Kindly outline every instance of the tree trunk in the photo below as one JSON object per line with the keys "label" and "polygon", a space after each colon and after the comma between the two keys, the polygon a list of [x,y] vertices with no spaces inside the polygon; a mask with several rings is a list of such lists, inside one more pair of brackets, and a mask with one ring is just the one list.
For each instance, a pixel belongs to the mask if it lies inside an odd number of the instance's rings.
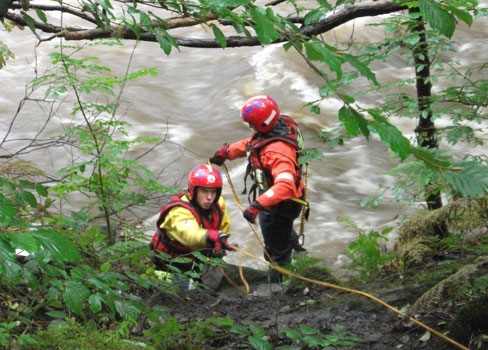
{"label": "tree trunk", "polygon": [[[412,29],[419,34],[419,42],[414,48],[413,52],[415,65],[417,98],[419,109],[419,119],[418,124],[415,130],[417,137],[417,144],[422,147],[433,148],[438,148],[438,144],[436,136],[436,128],[432,120],[431,97],[431,93],[432,85],[430,81],[430,61],[424,23],[421,17],[417,20],[417,25]],[[425,199],[429,210],[440,209],[443,205],[440,191],[433,192],[427,189],[425,195]],[[440,223],[436,229],[436,233],[441,237],[447,236],[447,225]],[[416,11],[417,13],[418,9],[411,9],[410,12]]]}

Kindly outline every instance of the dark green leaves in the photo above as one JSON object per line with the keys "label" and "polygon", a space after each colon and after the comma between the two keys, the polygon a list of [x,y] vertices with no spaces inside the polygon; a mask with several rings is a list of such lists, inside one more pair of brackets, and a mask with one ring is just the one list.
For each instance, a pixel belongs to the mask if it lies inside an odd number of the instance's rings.
{"label": "dark green leaves", "polygon": [[15,219],[17,215],[17,210],[13,204],[10,199],[6,198],[3,194],[0,193],[0,226],[8,225],[11,221]]}
{"label": "dark green leaves", "polygon": [[376,85],[380,85],[379,84],[374,73],[368,66],[368,65],[362,62],[356,57],[352,55],[343,53],[341,56],[343,57],[345,61],[352,65],[359,72],[365,77]]}
{"label": "dark green leaves", "polygon": [[59,262],[77,261],[80,257],[79,253],[75,246],[73,242],[64,236],[64,235],[49,229],[41,229],[39,230],[31,231],[27,233],[33,237],[41,249],[49,252],[52,257]]}
{"label": "dark green leaves", "polygon": [[424,16],[425,21],[434,29],[438,31],[442,34],[450,38],[453,34],[456,26],[454,17],[443,8],[440,4],[433,0],[419,0],[419,7]]}
{"label": "dark green leaves", "polygon": [[327,8],[317,8],[319,9],[314,9],[309,12],[305,17],[305,25],[318,22],[324,19],[329,11],[331,11]]}
{"label": "dark green leaves", "polygon": [[276,19],[271,8],[265,9],[258,7],[254,7],[249,10],[249,13],[255,24],[254,28],[259,39],[262,44],[268,44],[272,43],[277,40],[281,36],[275,28]]}
{"label": "dark green leaves", "polygon": [[344,64],[348,63],[358,71],[361,75],[365,77],[376,85],[378,85],[374,72],[369,68],[367,64],[361,61],[358,57],[342,52],[335,48],[319,40],[317,41],[311,41],[304,43],[307,58],[312,61],[317,61],[330,68],[330,70],[336,74],[340,80],[344,75],[343,66]]}
{"label": "dark green leaves", "polygon": [[434,0],[418,0],[418,6],[424,17],[424,19],[431,27],[450,39],[454,33],[456,26],[456,22],[455,17],[463,21],[468,25],[472,25],[472,17],[468,11],[463,8],[469,5],[469,2],[454,2],[444,1],[438,2]]}
{"label": "dark green leaves", "polygon": [[227,46],[227,42],[225,37],[221,30],[220,31],[219,27],[212,23],[210,26],[217,41],[222,48],[224,48]]}
{"label": "dark green leaves", "polygon": [[445,177],[449,184],[454,188],[456,192],[464,197],[474,197],[482,195],[488,191],[488,168],[475,161],[464,161],[454,165],[444,172]]}
{"label": "dark green leaves", "polygon": [[215,12],[221,12],[228,8],[233,8],[241,6],[245,6],[249,4],[251,2],[248,0],[201,0],[200,3]]}
{"label": "dark green leaves", "polygon": [[71,311],[78,315],[80,315],[82,312],[84,301],[90,295],[90,291],[86,288],[84,284],[79,281],[75,280],[65,281],[65,288],[63,298],[66,304]]}
{"label": "dark green leaves", "polygon": [[361,134],[368,138],[370,134],[370,130],[369,130],[367,121],[362,115],[352,108],[348,106],[343,106],[339,112],[339,119],[343,124],[347,132],[348,136],[357,136]]}
{"label": "dark green leaves", "polygon": [[405,160],[411,153],[411,146],[410,142],[407,138],[403,136],[402,132],[396,127],[389,122],[382,114],[377,111],[372,110],[368,110],[375,120],[370,126],[372,130],[376,131],[384,143],[388,144],[391,150],[400,157],[401,160]]}
{"label": "dark green leaves", "polygon": [[338,77],[342,77],[342,68],[341,70],[342,61],[339,57],[331,47],[321,42],[305,42],[305,46],[307,57],[312,61],[317,61],[321,62],[325,65],[329,66],[332,71],[335,72]]}

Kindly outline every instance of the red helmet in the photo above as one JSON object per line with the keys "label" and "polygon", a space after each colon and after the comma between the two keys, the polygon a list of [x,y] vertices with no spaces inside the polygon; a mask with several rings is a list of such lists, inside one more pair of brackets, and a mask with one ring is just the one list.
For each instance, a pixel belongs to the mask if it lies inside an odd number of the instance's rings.
{"label": "red helmet", "polygon": [[245,103],[241,110],[241,116],[243,121],[252,124],[257,131],[261,133],[265,133],[272,129],[278,120],[280,113],[279,105],[270,97],[265,95],[260,95],[251,98]]}
{"label": "red helmet", "polygon": [[202,164],[193,168],[189,174],[188,179],[188,185],[189,197],[192,201],[197,187],[206,187],[217,188],[217,195],[215,201],[217,201],[221,194],[223,183],[222,175],[216,168],[210,165]]}

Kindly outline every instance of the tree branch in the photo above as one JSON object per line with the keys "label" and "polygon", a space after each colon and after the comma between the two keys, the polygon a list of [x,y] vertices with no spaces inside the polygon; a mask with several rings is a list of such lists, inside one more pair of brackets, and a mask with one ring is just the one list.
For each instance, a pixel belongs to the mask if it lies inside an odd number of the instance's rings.
{"label": "tree branch", "polygon": [[405,5],[400,4],[395,1],[388,1],[380,2],[374,1],[373,3],[357,4],[358,5],[347,6],[341,10],[333,14],[322,21],[305,26],[299,30],[301,33],[308,36],[322,34],[331,30],[351,20],[363,17],[369,17],[383,15],[408,9]]}
{"label": "tree branch", "polygon": [[[406,6],[393,1],[375,1],[370,3],[363,3],[347,6],[319,22],[303,26],[299,30],[301,34],[309,36],[322,34],[331,30],[356,18],[383,15],[407,9]],[[142,30],[138,37],[133,31],[122,25],[115,25],[104,28],[73,28],[69,27],[63,28],[54,25],[36,21],[34,27],[45,33],[51,33],[55,35],[42,40],[50,40],[57,37],[62,37],[66,40],[76,41],[115,37],[127,40],[138,40],[150,42],[157,42],[156,35]],[[166,30],[194,26],[218,19],[216,14],[209,13],[202,18],[187,16],[170,18],[162,21],[151,21],[154,28],[160,27]],[[179,46],[199,48],[222,48],[215,38],[196,38],[173,36]],[[94,19],[84,12],[61,6],[34,5],[30,8],[44,10],[65,12],[94,24]],[[260,46],[260,42],[256,36],[249,37],[243,36],[226,36],[227,47]],[[22,16],[7,11],[5,17],[19,26],[27,26],[26,22]],[[305,20],[301,17],[289,17],[286,19],[296,24],[303,24]],[[276,41],[276,43],[287,41],[283,38]]]}

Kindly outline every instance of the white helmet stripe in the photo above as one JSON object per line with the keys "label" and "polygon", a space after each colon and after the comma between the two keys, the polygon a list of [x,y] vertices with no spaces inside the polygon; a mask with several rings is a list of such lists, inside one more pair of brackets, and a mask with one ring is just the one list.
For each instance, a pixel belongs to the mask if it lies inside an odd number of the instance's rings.
{"label": "white helmet stripe", "polygon": [[263,122],[263,125],[267,126],[268,125],[269,125],[274,118],[276,114],[276,111],[274,110],[272,110],[272,112],[268,118]]}

